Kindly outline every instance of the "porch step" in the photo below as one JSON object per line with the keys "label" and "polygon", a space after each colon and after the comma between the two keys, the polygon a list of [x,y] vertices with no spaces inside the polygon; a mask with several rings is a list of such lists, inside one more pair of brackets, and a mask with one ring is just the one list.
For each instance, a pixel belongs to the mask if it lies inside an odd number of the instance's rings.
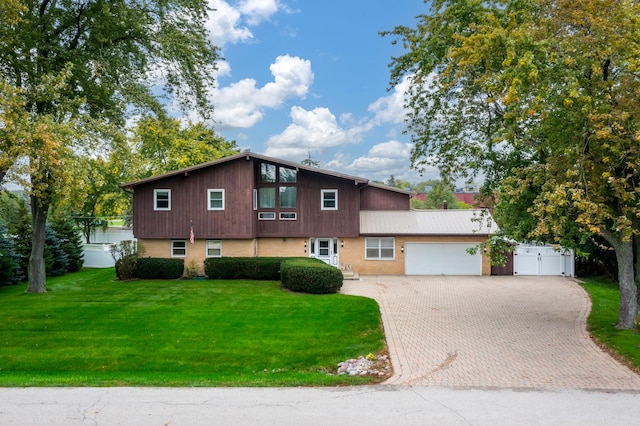
{"label": "porch step", "polygon": [[352,265],[348,264],[340,264],[340,268],[342,272],[344,281],[345,280],[358,280],[360,275],[356,272],[352,270]]}

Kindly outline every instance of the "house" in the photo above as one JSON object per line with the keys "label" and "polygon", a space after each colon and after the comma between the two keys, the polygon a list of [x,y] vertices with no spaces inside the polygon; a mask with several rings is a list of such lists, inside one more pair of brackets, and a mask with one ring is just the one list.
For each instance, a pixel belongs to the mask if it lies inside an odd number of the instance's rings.
{"label": "house", "polygon": [[465,250],[487,239],[492,230],[473,218],[481,212],[474,210],[418,211],[410,209],[411,192],[373,183],[369,180],[277,159],[249,152],[245,152],[188,168],[124,184],[120,187],[133,193],[133,234],[145,247],[146,255],[154,257],[178,257],[201,264],[206,257],[305,256],[318,258],[336,267],[341,266],[361,274],[455,274],[490,275],[489,260],[481,253],[472,256]]}

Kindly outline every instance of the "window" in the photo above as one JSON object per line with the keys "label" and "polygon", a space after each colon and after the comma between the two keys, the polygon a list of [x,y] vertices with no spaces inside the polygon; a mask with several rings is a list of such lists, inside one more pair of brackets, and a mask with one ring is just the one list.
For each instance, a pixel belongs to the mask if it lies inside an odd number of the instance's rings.
{"label": "window", "polygon": [[262,163],[261,164],[260,182],[275,182],[276,172],[276,166],[272,164]]}
{"label": "window", "polygon": [[318,248],[319,256],[324,257],[328,257],[330,254],[330,241],[328,240],[322,239],[318,241],[319,245],[319,250]]}
{"label": "window", "polygon": [[321,190],[321,210],[338,210],[338,190]]}
{"label": "window", "polygon": [[259,189],[259,208],[263,209],[264,208],[275,208],[275,187],[264,187]]}
{"label": "window", "polygon": [[297,218],[297,214],[294,212],[281,212],[279,215],[280,220],[296,220]]}
{"label": "window", "polygon": [[224,210],[225,206],[224,193],[224,189],[208,189],[208,210]]}
{"label": "window", "polygon": [[276,217],[275,212],[259,212],[258,215],[258,219],[261,220],[275,220]]}
{"label": "window", "polygon": [[296,200],[297,188],[294,186],[289,186],[285,187],[279,187],[279,202],[280,208],[296,208]]}
{"label": "window", "polygon": [[154,189],[154,210],[159,211],[166,211],[171,210],[171,190],[167,189]]}
{"label": "window", "polygon": [[374,260],[378,259],[381,260],[393,260],[395,256],[395,243],[394,238],[366,238],[365,243],[365,259]]}
{"label": "window", "polygon": [[220,240],[207,240],[206,243],[206,257],[221,257],[222,255],[221,251],[222,249],[222,241]]}
{"label": "window", "polygon": [[279,182],[282,183],[296,183],[297,181],[297,172],[295,169],[291,169],[283,167],[279,167]]}
{"label": "window", "polygon": [[171,243],[171,253],[172,257],[186,257],[187,251],[187,244],[186,240],[172,240]]}

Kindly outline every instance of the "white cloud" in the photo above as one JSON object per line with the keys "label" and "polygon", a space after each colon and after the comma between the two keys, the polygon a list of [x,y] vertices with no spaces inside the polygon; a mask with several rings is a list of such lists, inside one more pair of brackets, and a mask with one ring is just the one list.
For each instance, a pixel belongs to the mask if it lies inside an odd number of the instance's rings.
{"label": "white cloud", "polygon": [[209,0],[209,6],[211,10],[209,13],[209,18],[206,24],[206,28],[209,32],[213,43],[217,46],[221,47],[228,43],[246,42],[253,39],[253,35],[249,28],[242,25],[241,15],[241,11],[229,5],[226,1],[220,0]]}
{"label": "white cloud", "polygon": [[286,5],[282,4],[276,0],[242,0],[232,4],[223,0],[209,0],[209,8],[211,9],[206,27],[210,34],[212,42],[217,46],[222,47],[230,43],[242,43],[254,40],[254,35],[250,28],[270,19],[279,12],[292,13]]}
{"label": "white cloud", "polygon": [[392,174],[397,178],[413,182],[429,179],[432,174],[437,178],[438,174],[436,170],[430,170],[422,177],[414,170],[410,168],[411,144],[393,140],[374,145],[365,156],[358,157],[352,160],[343,154],[338,154],[323,167],[337,171],[374,180],[386,181]]}
{"label": "white cloud", "polygon": [[282,133],[270,137],[267,142],[266,155],[294,160],[305,157],[310,153],[318,155],[329,149],[361,142],[365,132],[369,129],[368,125],[360,126],[342,127],[335,117],[328,108],[318,107],[310,111],[298,106],[293,106],[290,115],[292,121]]}
{"label": "white cloud", "polygon": [[310,61],[301,58],[285,55],[278,57],[270,67],[274,80],[266,84],[261,88],[257,87],[255,79],[244,79],[225,87],[214,90],[210,95],[215,108],[214,118],[218,128],[248,128],[262,120],[265,108],[276,108],[288,99],[295,98],[304,98],[308,92],[314,78]]}
{"label": "white cloud", "polygon": [[407,91],[410,85],[408,77],[405,77],[400,84],[396,85],[392,94],[388,96],[379,98],[376,101],[369,105],[368,110],[376,115],[374,119],[376,124],[387,123],[403,123],[405,116],[404,102]]}
{"label": "white cloud", "polygon": [[238,9],[242,14],[246,15],[246,20],[249,25],[256,25],[268,19],[278,11],[278,3],[274,0],[244,0],[239,2]]}

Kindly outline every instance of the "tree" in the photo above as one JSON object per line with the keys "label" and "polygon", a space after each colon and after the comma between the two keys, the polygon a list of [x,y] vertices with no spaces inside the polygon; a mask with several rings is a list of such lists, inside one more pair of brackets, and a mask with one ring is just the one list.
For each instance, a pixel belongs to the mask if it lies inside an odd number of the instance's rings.
{"label": "tree", "polygon": [[392,61],[391,84],[407,77],[411,83],[408,96],[409,128],[414,144],[412,160],[414,166],[437,165],[446,177],[471,179],[481,174],[485,176],[484,195],[499,193],[495,216],[506,235],[576,244],[593,234],[602,236],[615,250],[619,269],[620,309],[617,328],[634,328],[638,311],[637,294],[640,272],[640,195],[638,188],[640,164],[640,77],[640,43],[637,34],[640,29],[640,4],[634,1],[574,0],[513,0],[509,1],[435,0],[429,14],[421,15],[416,28],[399,27],[388,33],[400,39],[408,52]]}
{"label": "tree", "polygon": [[301,161],[301,164],[311,167],[314,167],[319,168],[320,166],[320,162],[312,159],[310,152],[309,153],[308,158],[305,159]]}
{"label": "tree", "polygon": [[195,123],[189,122],[184,125],[177,119],[164,117],[144,117],[138,121],[133,132],[133,144],[132,151],[136,157],[137,178],[142,178],[183,168],[210,161],[230,155],[238,153],[239,151],[234,141],[228,141],[221,136],[217,135],[214,130],[201,123]]}
{"label": "tree", "polygon": [[15,253],[13,241],[9,236],[6,225],[0,221],[0,286],[17,284],[24,278],[20,271],[19,259],[16,253]]}
{"label": "tree", "polygon": [[79,232],[73,221],[70,217],[64,216],[66,217],[57,218],[51,223],[51,228],[59,241],[61,250],[67,258],[67,264],[65,272],[75,272],[80,271],[84,263],[83,254],[83,247]]}
{"label": "tree", "polygon": [[412,207],[422,209],[443,209],[445,201],[448,209],[458,209],[458,202],[455,196],[452,186],[443,181],[435,181],[430,192],[426,194],[425,200],[422,202],[412,202]]}
{"label": "tree", "polygon": [[[21,146],[23,161],[10,164],[18,176],[25,174],[29,177],[22,182],[30,191],[33,228],[33,246],[30,258],[28,292],[46,292],[44,259],[45,229],[49,208],[63,196],[63,190],[73,186],[74,160],[82,153],[101,154],[109,151],[108,143],[123,125],[127,113],[149,112],[162,116],[164,109],[161,99],[172,98],[185,109],[195,108],[204,117],[208,117],[212,109],[206,96],[207,90],[214,83],[213,72],[219,52],[207,39],[204,24],[209,10],[207,0],[117,0],[108,2],[101,0],[24,0],[18,4],[13,0],[4,3],[0,12],[0,81],[9,86],[11,95],[19,97],[9,105],[22,105],[21,115],[28,118],[17,144],[5,138],[0,143],[0,158],[13,147]],[[0,128],[10,128],[5,121]]]}

